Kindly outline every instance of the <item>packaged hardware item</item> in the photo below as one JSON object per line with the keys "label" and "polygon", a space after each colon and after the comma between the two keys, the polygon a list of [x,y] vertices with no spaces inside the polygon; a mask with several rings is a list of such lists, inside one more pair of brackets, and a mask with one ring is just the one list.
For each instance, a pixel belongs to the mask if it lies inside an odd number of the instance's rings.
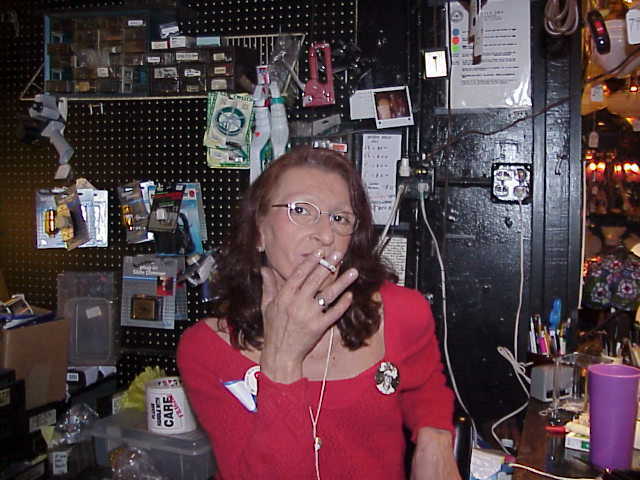
{"label": "packaged hardware item", "polygon": [[184,258],[181,264],[178,257],[161,257],[153,255],[139,255],[134,257],[126,256],[123,260],[123,272],[121,310],[121,325],[162,329],[173,329],[176,318],[176,294],[177,288],[176,281],[179,269],[179,265],[184,266]]}
{"label": "packaged hardware item", "polygon": [[154,193],[148,225],[148,230],[154,232],[174,232],[177,226],[179,213],[185,187],[184,184],[177,184],[173,186],[163,187],[158,187]]}
{"label": "packaged hardware item", "polygon": [[205,134],[204,145],[208,147],[208,165],[214,168],[249,168],[248,154],[250,141],[253,110],[253,102],[250,95],[242,94],[227,94],[220,92],[209,93],[208,104],[208,126]]}
{"label": "packaged hardware item", "polygon": [[121,222],[126,231],[126,235],[127,243],[137,243],[153,239],[152,235],[147,230],[148,217],[149,213],[143,197],[143,192],[140,182],[134,181],[118,187],[118,193],[120,202]]}

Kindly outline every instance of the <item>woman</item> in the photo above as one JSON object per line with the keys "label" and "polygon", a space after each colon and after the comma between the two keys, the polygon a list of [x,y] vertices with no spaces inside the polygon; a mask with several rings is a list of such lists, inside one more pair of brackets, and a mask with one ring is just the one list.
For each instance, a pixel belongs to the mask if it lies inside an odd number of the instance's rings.
{"label": "woman", "polygon": [[446,480],[459,479],[452,453],[452,394],[445,384],[430,308],[418,292],[396,286],[374,251],[375,239],[370,208],[358,173],[342,155],[326,150],[300,147],[279,158],[254,182],[241,206],[220,262],[215,285],[219,298],[212,303],[212,317],[198,323],[183,333],[178,350],[178,364],[192,407],[211,440],[222,479],[405,479],[403,425],[407,426],[417,447],[412,464],[412,479]]}

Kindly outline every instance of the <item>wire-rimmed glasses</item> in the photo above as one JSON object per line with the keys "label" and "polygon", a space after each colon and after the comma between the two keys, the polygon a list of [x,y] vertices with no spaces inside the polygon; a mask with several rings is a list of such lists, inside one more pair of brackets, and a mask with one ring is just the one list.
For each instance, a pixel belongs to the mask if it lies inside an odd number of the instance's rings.
{"label": "wire-rimmed glasses", "polygon": [[302,201],[295,201],[285,204],[273,204],[272,207],[278,207],[287,208],[288,219],[294,224],[301,226],[310,226],[318,223],[322,215],[328,215],[330,224],[333,231],[337,234],[345,236],[352,235],[357,226],[358,221],[357,217],[353,212],[347,211],[324,212],[317,206],[310,202]]}

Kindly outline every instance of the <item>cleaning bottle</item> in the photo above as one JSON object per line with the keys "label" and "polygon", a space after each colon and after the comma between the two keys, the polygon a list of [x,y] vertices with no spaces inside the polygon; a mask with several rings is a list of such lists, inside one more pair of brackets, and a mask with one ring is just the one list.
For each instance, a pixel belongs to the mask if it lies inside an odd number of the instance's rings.
{"label": "cleaning bottle", "polygon": [[284,154],[287,146],[289,135],[289,131],[284,100],[281,96],[278,84],[274,81],[270,82],[271,102],[271,141],[273,148],[273,154],[275,159]]}
{"label": "cleaning bottle", "polygon": [[273,155],[273,151],[270,140],[271,127],[270,122],[269,109],[266,105],[266,98],[263,92],[262,85],[257,85],[253,95],[255,120],[255,126],[250,147],[250,183],[252,183],[261,173],[272,159]]}

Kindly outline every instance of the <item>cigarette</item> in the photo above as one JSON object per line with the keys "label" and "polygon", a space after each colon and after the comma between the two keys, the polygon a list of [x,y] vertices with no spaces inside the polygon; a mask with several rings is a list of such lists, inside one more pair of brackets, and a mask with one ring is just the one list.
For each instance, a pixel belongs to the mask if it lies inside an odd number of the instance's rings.
{"label": "cigarette", "polygon": [[321,265],[327,269],[332,273],[336,273],[337,269],[338,268],[324,259],[320,259],[319,261],[320,265]]}

